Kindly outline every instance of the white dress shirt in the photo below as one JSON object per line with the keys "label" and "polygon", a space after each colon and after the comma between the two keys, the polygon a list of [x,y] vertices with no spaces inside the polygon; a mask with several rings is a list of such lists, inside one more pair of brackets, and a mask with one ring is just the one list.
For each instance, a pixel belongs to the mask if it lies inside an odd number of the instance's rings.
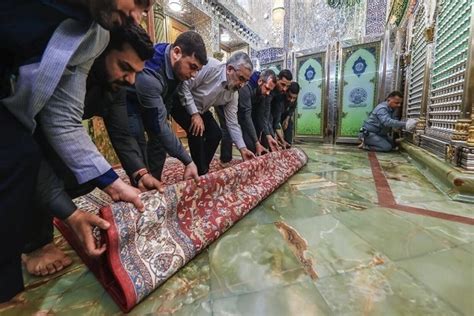
{"label": "white dress shirt", "polygon": [[209,58],[208,63],[200,70],[195,78],[183,82],[183,83],[178,91],[181,102],[186,108],[187,112],[191,115],[197,113],[201,114],[206,112],[213,106],[223,106],[226,123],[229,133],[233,141],[239,149],[246,147],[242,137],[242,132],[237,118],[238,102],[238,92],[227,89],[226,64],[219,61],[213,58]]}

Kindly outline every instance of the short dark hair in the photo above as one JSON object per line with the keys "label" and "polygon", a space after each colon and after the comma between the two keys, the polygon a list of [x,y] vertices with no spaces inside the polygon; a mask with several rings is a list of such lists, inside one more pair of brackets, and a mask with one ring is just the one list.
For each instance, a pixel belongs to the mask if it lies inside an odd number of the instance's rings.
{"label": "short dark hair", "polygon": [[400,91],[393,91],[387,96],[386,100],[388,100],[390,98],[395,97],[399,97],[403,99],[404,96],[403,95]]}
{"label": "short dark hair", "polygon": [[177,38],[173,44],[173,47],[180,47],[182,52],[184,56],[193,56],[203,65],[207,65],[208,61],[206,49],[204,42],[201,36],[197,32],[193,31],[187,31],[180,34]]}
{"label": "short dark hair", "polygon": [[300,90],[300,85],[296,82],[291,82],[291,83],[287,91],[290,93],[294,94],[298,94]]}
{"label": "short dark hair", "polygon": [[113,28],[110,33],[110,40],[108,45],[105,51],[109,51],[113,49],[121,51],[123,50],[125,44],[128,44],[134,49],[141,60],[145,61],[153,57],[154,53],[154,49],[153,44],[150,38],[145,30],[139,25],[132,23],[128,23],[122,26]]}
{"label": "short dark hair", "polygon": [[291,71],[287,69],[283,69],[285,70],[281,70],[278,75],[278,79],[286,78],[286,79],[290,81],[294,79],[293,78]]}
{"label": "short dark hair", "polygon": [[261,72],[260,75],[259,79],[261,79],[265,82],[267,82],[270,78],[275,85],[277,81],[275,72],[274,71],[270,69],[266,69]]}

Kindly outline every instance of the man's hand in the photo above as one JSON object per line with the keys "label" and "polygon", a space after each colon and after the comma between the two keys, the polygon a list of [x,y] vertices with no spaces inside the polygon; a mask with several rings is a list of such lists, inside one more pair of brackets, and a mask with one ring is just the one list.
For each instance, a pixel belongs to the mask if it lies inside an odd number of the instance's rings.
{"label": "man's hand", "polygon": [[270,147],[271,152],[275,152],[279,150],[278,147],[278,142],[270,135],[266,135],[267,141]]}
{"label": "man's hand", "polygon": [[411,118],[407,120],[406,125],[406,130],[412,132],[416,129],[416,126],[418,122],[418,119],[415,119]]}
{"label": "man's hand", "polygon": [[279,140],[279,144],[282,149],[286,149],[291,148],[291,145],[283,139],[284,140]]}
{"label": "man's hand", "polygon": [[289,121],[289,117],[288,117],[283,121],[282,125],[282,129],[285,130],[288,128]]}
{"label": "man's hand", "polygon": [[128,185],[119,178],[111,184],[102,190],[107,193],[114,201],[123,201],[132,203],[139,211],[143,211],[144,206],[139,196],[140,190]]}
{"label": "man's hand", "polygon": [[183,177],[185,179],[183,180],[193,179],[197,182],[199,181],[199,177],[197,167],[194,162],[190,162],[185,168]]}
{"label": "man's hand", "polygon": [[143,192],[156,189],[157,190],[161,193],[165,192],[164,191],[164,188],[162,183],[157,179],[150,174],[148,173],[144,175],[143,175],[138,182],[138,189],[142,192]]}
{"label": "man's hand", "polygon": [[250,160],[256,157],[255,156],[250,150],[249,151],[246,147],[242,147],[244,148],[239,149],[240,152],[243,160],[245,161]]}
{"label": "man's hand", "polygon": [[191,116],[191,123],[189,131],[194,136],[202,136],[205,129],[204,123],[199,113],[196,113]]}
{"label": "man's hand", "polygon": [[261,146],[261,143],[257,141],[256,146],[256,156],[260,156],[269,152],[268,151],[262,144]]}
{"label": "man's hand", "polygon": [[101,246],[97,245],[95,239],[93,235],[93,228],[97,226],[101,229],[106,230],[110,227],[110,223],[96,215],[77,209],[66,219],[64,221],[71,229],[76,235],[88,256],[95,257],[100,255],[104,253],[106,249],[106,245],[104,244]]}

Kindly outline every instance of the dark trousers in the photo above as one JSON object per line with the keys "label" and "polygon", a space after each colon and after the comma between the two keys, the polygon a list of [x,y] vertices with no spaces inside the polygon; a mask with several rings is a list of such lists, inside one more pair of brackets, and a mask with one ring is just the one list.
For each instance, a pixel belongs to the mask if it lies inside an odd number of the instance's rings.
{"label": "dark trousers", "polygon": [[[294,127],[293,118],[290,118],[288,122],[288,126],[286,130],[284,130],[284,138],[287,143],[292,144],[293,140],[293,129]],[[283,124],[283,121],[282,122]]]}
{"label": "dark trousers", "polygon": [[220,127],[222,135],[222,137],[220,147],[220,160],[224,163],[230,162],[232,159],[232,140],[227,128],[224,112],[223,106],[217,106],[219,107],[215,107],[216,113],[219,120]]}
{"label": "dark trousers", "polygon": [[[135,138],[137,142],[140,147],[145,163],[150,173],[157,179],[161,180],[161,176],[164,166],[167,154],[165,149],[159,139],[149,134],[147,140],[145,136],[145,130],[142,119],[141,115],[139,113],[135,113],[128,116],[129,130],[130,134]],[[132,184],[136,185],[131,174],[129,174]],[[149,157],[153,157],[153,159],[149,159]]]}
{"label": "dark trousers", "polygon": [[148,160],[147,165],[150,172],[155,178],[161,181],[161,177],[165,162],[167,155],[167,153],[161,142],[155,137],[151,136],[148,141],[147,146],[147,156],[153,158]]}
{"label": "dark trousers", "polygon": [[209,170],[209,166],[217,149],[217,148],[222,137],[222,133],[220,128],[210,111],[201,114],[204,123],[205,129],[203,136],[193,136],[189,131],[191,124],[191,115],[188,114],[184,106],[176,105],[172,109],[171,114],[174,119],[183,129],[187,131],[187,137],[191,155],[194,162],[197,166],[199,175],[205,175]]}
{"label": "dark trousers", "polygon": [[[54,235],[53,217],[49,209],[40,206],[40,202],[33,202],[30,206],[32,213],[26,224],[27,230],[25,234],[26,241],[23,249],[23,253],[29,253],[42,247],[52,242]],[[37,132],[34,137],[41,149],[43,159],[47,160],[55,173],[63,182],[65,190],[72,199],[86,194],[92,191],[96,186],[90,182],[82,184],[78,183],[75,176],[71,170],[67,167],[48,142],[42,133]],[[38,201],[41,198],[37,197]]]}
{"label": "dark trousers", "polygon": [[4,107],[0,104],[0,246],[0,303],[8,301],[24,289],[22,274],[21,255],[24,244],[25,220],[30,217],[32,200],[41,157],[37,145],[30,132],[25,129],[18,120],[11,115]]}

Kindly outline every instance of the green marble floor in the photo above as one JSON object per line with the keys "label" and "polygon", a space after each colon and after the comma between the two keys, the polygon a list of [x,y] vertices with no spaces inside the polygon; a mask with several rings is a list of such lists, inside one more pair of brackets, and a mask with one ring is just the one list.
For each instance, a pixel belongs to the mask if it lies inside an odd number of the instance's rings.
{"label": "green marble floor", "polygon": [[[352,147],[316,145],[302,145],[309,158],[308,164],[285,184],[140,304],[132,310],[131,315],[359,315],[474,315],[474,228],[470,225],[401,211],[379,205],[376,189],[367,153]],[[59,274],[48,278],[38,278],[25,275],[27,290],[20,298],[20,303],[0,310],[1,315],[109,315],[122,314],[117,306],[59,235],[56,242],[74,258],[74,264]],[[451,201],[423,176],[404,154],[397,153],[386,153],[376,155],[397,204],[471,218],[474,218],[474,205]],[[297,238],[289,238],[278,228],[283,226],[296,233]],[[304,261],[312,263],[310,267],[303,265]]]}

